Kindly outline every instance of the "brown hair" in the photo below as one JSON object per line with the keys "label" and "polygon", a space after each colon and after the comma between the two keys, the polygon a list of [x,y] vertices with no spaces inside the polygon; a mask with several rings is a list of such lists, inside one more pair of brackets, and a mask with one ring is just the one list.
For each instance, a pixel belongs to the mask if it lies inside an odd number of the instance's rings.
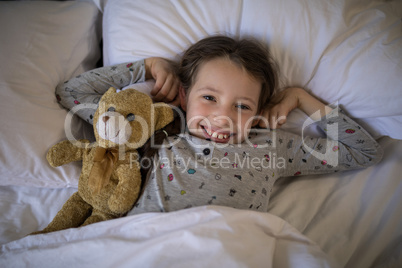
{"label": "brown hair", "polygon": [[178,75],[184,89],[188,94],[188,91],[194,83],[201,65],[206,62],[218,58],[227,58],[246,70],[248,74],[261,82],[262,86],[258,106],[258,113],[268,104],[273,93],[278,84],[277,65],[271,56],[268,48],[254,39],[248,38],[238,40],[225,36],[218,35],[205,38],[199,41],[188,48],[183,55],[178,70]]}

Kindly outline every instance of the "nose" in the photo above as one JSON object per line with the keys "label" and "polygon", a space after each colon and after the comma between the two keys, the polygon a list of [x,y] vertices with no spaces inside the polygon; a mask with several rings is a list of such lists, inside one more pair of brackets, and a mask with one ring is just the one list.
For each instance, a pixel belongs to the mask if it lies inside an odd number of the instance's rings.
{"label": "nose", "polygon": [[212,120],[215,125],[222,127],[226,127],[234,124],[235,122],[235,118],[236,114],[231,107],[224,106],[222,105],[214,111],[213,110],[212,116]]}
{"label": "nose", "polygon": [[108,116],[104,116],[102,119],[105,123],[111,118]]}

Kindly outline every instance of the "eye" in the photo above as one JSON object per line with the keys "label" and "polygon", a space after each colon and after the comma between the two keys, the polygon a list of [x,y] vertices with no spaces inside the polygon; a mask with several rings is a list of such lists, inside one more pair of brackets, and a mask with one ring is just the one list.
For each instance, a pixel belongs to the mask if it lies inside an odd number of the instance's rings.
{"label": "eye", "polygon": [[250,107],[246,105],[240,104],[236,105],[237,108],[244,110],[250,110]]}
{"label": "eye", "polygon": [[127,115],[126,118],[129,122],[133,121],[135,119],[135,115],[131,113]]}
{"label": "eye", "polygon": [[213,96],[207,95],[205,96],[203,96],[203,98],[209,101],[215,101],[215,98]]}
{"label": "eye", "polygon": [[115,112],[115,108],[114,107],[110,107],[110,109],[109,107],[107,111],[110,112]]}

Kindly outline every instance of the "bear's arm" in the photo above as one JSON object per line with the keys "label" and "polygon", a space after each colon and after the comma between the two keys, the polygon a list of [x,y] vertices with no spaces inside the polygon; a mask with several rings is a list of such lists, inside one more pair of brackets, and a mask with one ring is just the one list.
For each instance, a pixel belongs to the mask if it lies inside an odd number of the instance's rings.
{"label": "bear's arm", "polygon": [[90,142],[87,140],[80,140],[73,144],[69,140],[65,140],[51,147],[48,152],[46,157],[49,163],[53,167],[57,167],[70,162],[82,160],[83,154],[87,149]]}

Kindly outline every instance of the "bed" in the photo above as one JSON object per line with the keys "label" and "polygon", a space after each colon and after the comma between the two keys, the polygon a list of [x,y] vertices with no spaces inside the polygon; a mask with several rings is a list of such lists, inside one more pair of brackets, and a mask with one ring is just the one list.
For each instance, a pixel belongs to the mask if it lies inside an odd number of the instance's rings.
{"label": "bed", "polygon": [[[270,267],[402,267],[402,2],[397,0],[381,1],[337,0],[225,0],[185,1],[96,0],[92,1],[32,1],[0,2],[1,59],[0,74],[1,129],[0,152],[0,267]],[[50,167],[44,157],[50,146],[66,138],[67,130],[77,138],[92,137],[92,127],[74,116],[65,126],[67,111],[58,105],[54,92],[56,85],[89,69],[156,56],[177,60],[188,45],[206,36],[223,33],[236,37],[252,36],[268,44],[281,70],[281,85],[300,85],[327,103],[339,104],[377,139],[385,152],[380,164],[364,169],[322,175],[281,178],[275,183],[268,211],[264,213],[216,206],[197,207],[170,213],[146,213],[93,224],[85,227],[34,236],[26,236],[46,226],[69,197],[76,192],[81,163],[73,163],[57,168]],[[284,127],[289,131],[311,135],[320,135],[313,125],[305,126],[306,117],[297,109],[289,117]]]}

